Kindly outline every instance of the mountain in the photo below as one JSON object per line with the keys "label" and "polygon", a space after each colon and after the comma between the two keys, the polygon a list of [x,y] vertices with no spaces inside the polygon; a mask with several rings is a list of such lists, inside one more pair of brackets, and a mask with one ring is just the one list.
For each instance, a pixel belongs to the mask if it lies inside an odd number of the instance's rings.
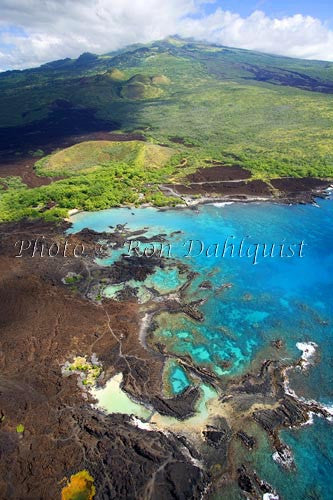
{"label": "mountain", "polygon": [[[100,56],[86,52],[77,59],[65,59],[48,63],[38,68],[20,71],[11,71],[0,74],[0,173],[2,177],[20,177],[24,184],[44,192],[46,180],[36,179],[33,173],[23,175],[19,166],[29,160],[32,168],[36,158],[82,141],[96,139],[109,140],[103,134],[130,134],[121,139],[139,138],[175,150],[165,175],[165,180],[182,180],[197,168],[219,162],[225,165],[239,165],[249,170],[253,178],[267,182],[280,176],[333,178],[333,63],[328,62],[300,60],[182,39],[176,36],[148,44],[139,44]],[[52,190],[49,185],[47,197],[56,204],[60,201],[52,196]],[[2,182],[5,189],[13,188],[8,179]],[[180,165],[184,168],[171,170]]]}

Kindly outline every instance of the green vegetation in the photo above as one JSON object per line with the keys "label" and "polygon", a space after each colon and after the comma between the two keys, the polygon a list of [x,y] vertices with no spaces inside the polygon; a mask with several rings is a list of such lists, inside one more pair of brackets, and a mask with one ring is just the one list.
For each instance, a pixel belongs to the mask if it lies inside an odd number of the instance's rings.
{"label": "green vegetation", "polygon": [[8,176],[4,178],[0,178],[0,190],[6,189],[11,190],[13,189],[18,190],[26,188],[26,186],[22,181],[21,177],[17,176]]}
{"label": "green vegetation", "polygon": [[136,141],[113,142],[109,141],[89,141],[80,143],[39,160],[36,164],[36,170],[39,175],[54,176],[70,176],[79,173],[87,173],[96,171],[97,167],[104,167],[110,170],[117,169],[118,164],[122,162],[133,168],[133,170],[152,169],[158,168],[164,166],[171,157],[173,153],[172,149],[152,144]]}
{"label": "green vegetation", "polygon": [[139,99],[157,98],[163,93],[162,89],[153,83],[158,83],[158,77],[151,77],[139,74],[129,79],[122,87],[120,93],[121,97],[134,100]]}
{"label": "green vegetation", "polygon": [[[67,175],[68,177],[48,185],[32,189],[10,189],[0,194],[0,221],[18,220],[24,217],[36,218],[41,216],[46,220],[54,220],[67,217],[69,209],[96,210],[128,204],[152,203],[159,206],[177,203],[178,200],[164,196],[157,187],[159,183],[168,179],[174,167],[170,165],[158,166],[166,163],[172,152],[169,148],[135,142],[110,143],[109,149],[115,155],[112,161],[107,162],[105,157],[109,157],[109,152],[104,152],[104,140],[102,150],[98,150],[98,143],[83,143],[46,158],[38,162],[38,172],[47,175]],[[82,154],[82,148],[85,154],[90,148],[93,152],[92,157]],[[94,164],[102,159],[106,162],[99,165]],[[125,156],[126,162],[118,161]],[[70,161],[66,162],[69,155]]]}
{"label": "green vegetation", "polygon": [[65,284],[71,285],[79,282],[80,280],[81,282],[82,277],[80,274],[70,273],[68,273],[68,274],[64,279]]}
{"label": "green vegetation", "polygon": [[71,372],[80,373],[82,376],[82,381],[83,385],[88,386],[95,385],[97,379],[102,372],[102,367],[92,362],[87,361],[86,357],[76,357],[73,362],[73,363],[68,366],[68,371]]}
{"label": "green vegetation", "polygon": [[[105,141],[85,142],[43,158],[36,162],[37,175],[64,177],[64,179],[39,188],[29,189],[5,179],[0,182],[0,221],[16,220],[26,216],[53,219],[66,216],[70,208],[93,210],[128,204],[153,203],[157,205],[172,204],[176,200],[165,197],[157,187],[161,182],[182,180],[190,172],[215,160],[231,165],[236,163],[250,169],[255,178],[270,179],[283,176],[313,176],[333,178],[333,63],[292,59],[171,38],[145,45],[137,45],[102,56],[84,54],[76,60],[56,61],[36,69],[0,74],[0,127],[17,127],[18,135],[23,125],[31,125],[48,116],[59,100],[71,109],[96,109],[96,118],[116,123],[120,131],[143,134],[148,141],[115,142]],[[35,150],[34,156],[40,156],[40,150]]]}
{"label": "green vegetation", "polygon": [[123,72],[116,68],[112,68],[111,70],[106,73],[106,75],[110,78],[115,81],[122,81],[126,79],[125,75]]}
{"label": "green vegetation", "polygon": [[16,432],[20,434],[24,433],[25,429],[25,428],[23,424],[18,424],[16,428]]}

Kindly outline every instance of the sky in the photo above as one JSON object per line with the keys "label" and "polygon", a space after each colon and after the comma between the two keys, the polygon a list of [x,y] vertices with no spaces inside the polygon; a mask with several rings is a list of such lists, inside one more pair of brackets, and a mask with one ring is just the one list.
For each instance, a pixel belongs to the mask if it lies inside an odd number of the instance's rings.
{"label": "sky", "polygon": [[144,43],[176,34],[230,46],[307,59],[318,59],[333,61],[333,0],[279,0],[136,0],[0,0],[0,71],[38,66],[46,62],[67,57],[77,57],[83,52],[88,51],[101,54],[138,42]]}

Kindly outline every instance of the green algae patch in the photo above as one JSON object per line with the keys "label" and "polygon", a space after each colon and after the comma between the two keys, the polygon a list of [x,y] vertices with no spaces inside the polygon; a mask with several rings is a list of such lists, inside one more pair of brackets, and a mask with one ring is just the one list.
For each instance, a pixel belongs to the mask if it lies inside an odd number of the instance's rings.
{"label": "green algae patch", "polygon": [[61,496],[61,500],[91,500],[94,498],[96,491],[94,484],[94,479],[87,470],[83,470],[71,476],[70,480],[66,486],[62,489]]}
{"label": "green algae patch", "polygon": [[74,373],[79,374],[82,380],[82,384],[85,386],[94,386],[96,383],[96,381],[102,372],[102,367],[95,361],[88,361],[86,357],[77,356],[71,364],[67,364],[64,368],[64,373],[68,375],[69,374]]}

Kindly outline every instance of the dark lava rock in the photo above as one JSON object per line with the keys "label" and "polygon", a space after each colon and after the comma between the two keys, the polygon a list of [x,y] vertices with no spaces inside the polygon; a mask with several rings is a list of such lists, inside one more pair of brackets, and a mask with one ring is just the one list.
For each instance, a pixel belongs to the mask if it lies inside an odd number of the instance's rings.
{"label": "dark lava rock", "polygon": [[201,182],[222,181],[238,180],[249,179],[251,176],[251,172],[238,165],[228,166],[222,164],[209,167],[196,169],[196,172],[187,176],[187,180],[193,183]]}
{"label": "dark lava rock", "polygon": [[257,472],[253,472],[253,476],[259,488],[262,493],[273,493],[273,489],[270,484],[266,481],[261,479],[256,473]]}
{"label": "dark lava rock", "polygon": [[258,197],[271,197],[272,193],[270,187],[263,180],[253,180],[245,181],[241,180],[237,182],[231,181],[224,181],[206,182],[198,184],[194,183],[188,184],[169,184],[165,186],[173,189],[181,195],[188,195],[192,196],[197,195],[202,195],[207,196],[216,194],[217,195],[242,199],[246,199],[247,196]]}
{"label": "dark lava rock", "polygon": [[314,190],[319,190],[326,187],[330,184],[330,181],[310,177],[304,178],[295,178],[288,177],[284,178],[272,179],[271,183],[275,188],[287,194],[307,192]]}
{"label": "dark lava rock", "polygon": [[118,301],[125,301],[133,299],[137,297],[137,289],[130,286],[126,285],[123,289],[118,292],[117,291],[116,297]]}
{"label": "dark lava rock", "polygon": [[224,431],[220,431],[208,428],[207,427],[208,430],[203,431],[203,436],[204,434],[205,439],[210,445],[215,447],[218,448],[219,446],[223,441],[226,436],[226,432]]}
{"label": "dark lava rock", "polygon": [[281,199],[295,203],[312,203],[315,196],[325,197],[325,191],[332,183],[332,181],[322,179],[306,177],[307,178],[290,178],[286,177],[286,178],[273,179],[271,182],[272,186],[280,192],[279,197]]}
{"label": "dark lava rock", "polygon": [[237,434],[237,436],[249,450],[251,450],[255,447],[256,443],[256,441],[254,437],[250,436],[246,433],[243,431],[239,431]]}
{"label": "dark lava rock", "polygon": [[203,471],[191,463],[179,450],[177,439],[173,436],[167,436],[163,433],[152,431],[148,433],[131,424],[129,417],[118,415],[91,417],[83,415],[80,419],[79,426],[84,432],[86,437],[85,444],[89,469],[94,477],[98,494],[98,499],[132,499],[137,498],[166,499],[199,499],[202,494],[207,483],[207,476]]}
{"label": "dark lava rock", "polygon": [[182,310],[186,315],[195,320],[201,322],[204,320],[204,316],[203,313],[194,307],[190,305],[186,305],[182,307]]}
{"label": "dark lava rock", "polygon": [[150,400],[150,402],[154,407],[161,415],[165,415],[174,417],[182,420],[194,415],[195,411],[195,405],[198,400],[200,396],[200,390],[196,387],[189,387],[182,393],[176,397],[168,399],[164,399],[158,396],[153,396]]}
{"label": "dark lava rock", "polygon": [[[273,390],[273,384],[272,382],[273,376],[279,376],[279,370],[277,366],[274,362],[270,361],[266,361],[263,365],[260,372],[259,376],[255,376],[252,374],[247,374],[242,377],[239,385],[231,387],[234,392],[251,394],[253,395],[257,394],[261,394],[270,395]],[[280,394],[283,394],[282,390]]]}
{"label": "dark lava rock", "polygon": [[215,420],[214,425],[207,426],[203,433],[202,433],[207,443],[215,448],[218,448],[227,443],[230,439],[231,435],[231,431],[226,419],[221,417]]}
{"label": "dark lava rock", "polygon": [[199,288],[204,289],[212,289],[212,283],[209,281],[203,281],[199,286]]}
{"label": "dark lava rock", "polygon": [[167,500],[175,499],[179,500],[196,499],[202,498],[202,485],[200,488],[200,477],[201,473],[199,469],[188,463],[179,461],[175,461],[167,464],[162,472],[157,474],[155,482],[155,489],[153,494],[151,497],[152,500]]}
{"label": "dark lava rock", "polygon": [[153,273],[156,266],[162,267],[160,260],[153,257],[150,258],[142,256],[143,257],[136,257],[124,258],[119,261],[115,262],[111,269],[112,271],[112,278],[114,283],[118,283],[132,280],[139,281],[144,281],[148,275]]}
{"label": "dark lava rock", "polygon": [[246,492],[250,493],[254,491],[254,487],[251,479],[247,473],[245,466],[243,466],[238,469],[239,476],[238,477],[238,484],[241,489]]}
{"label": "dark lava rock", "polygon": [[288,396],[286,396],[278,408],[270,410],[260,410],[253,413],[254,418],[265,430],[271,434],[273,434],[275,429],[283,426],[286,427],[303,424],[307,419],[307,415],[302,407],[302,403]]}

